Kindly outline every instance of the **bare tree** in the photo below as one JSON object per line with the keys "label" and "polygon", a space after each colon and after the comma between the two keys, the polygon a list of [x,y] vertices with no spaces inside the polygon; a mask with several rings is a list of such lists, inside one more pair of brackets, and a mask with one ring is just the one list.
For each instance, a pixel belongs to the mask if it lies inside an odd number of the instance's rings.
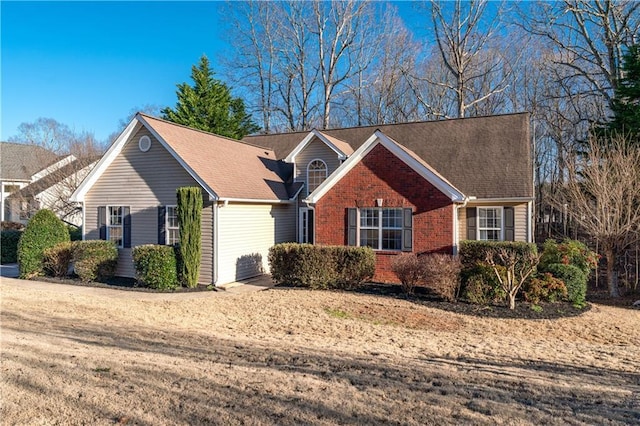
{"label": "bare tree", "polygon": [[619,297],[618,280],[616,268],[617,256],[630,245],[639,241],[640,235],[640,162],[640,147],[634,145],[627,139],[620,135],[614,135],[605,144],[593,137],[589,138],[586,155],[573,155],[568,162],[568,177],[563,189],[563,196],[556,196],[555,203],[559,209],[566,203],[572,217],[588,234],[597,239],[601,246],[607,261],[607,280],[611,297]]}
{"label": "bare tree", "polygon": [[515,299],[518,292],[529,276],[534,272],[539,261],[539,256],[532,251],[528,251],[524,254],[520,254],[513,250],[509,250],[505,248],[500,248],[487,254],[487,261],[492,268],[502,288],[508,296],[510,309],[515,309]]}

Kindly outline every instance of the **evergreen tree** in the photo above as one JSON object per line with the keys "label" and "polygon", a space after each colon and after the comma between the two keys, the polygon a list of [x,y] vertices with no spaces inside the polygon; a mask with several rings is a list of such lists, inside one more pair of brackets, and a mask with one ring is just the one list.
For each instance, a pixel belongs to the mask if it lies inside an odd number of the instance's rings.
{"label": "evergreen tree", "polygon": [[634,143],[640,143],[640,44],[629,46],[628,52],[623,56],[623,64],[621,65],[622,75],[619,86],[616,89],[612,105],[613,117],[612,121],[608,125],[608,131],[614,133],[621,133],[629,136]]}
{"label": "evergreen tree", "polygon": [[178,98],[175,109],[168,107],[162,110],[163,118],[173,122],[231,138],[240,139],[246,135],[256,131],[260,128],[252,121],[251,117],[246,111],[244,101],[240,98],[236,98],[231,95],[230,88],[224,83],[214,78],[208,58],[204,54],[200,59],[198,66],[192,66],[192,86],[187,83],[178,84],[176,93]]}

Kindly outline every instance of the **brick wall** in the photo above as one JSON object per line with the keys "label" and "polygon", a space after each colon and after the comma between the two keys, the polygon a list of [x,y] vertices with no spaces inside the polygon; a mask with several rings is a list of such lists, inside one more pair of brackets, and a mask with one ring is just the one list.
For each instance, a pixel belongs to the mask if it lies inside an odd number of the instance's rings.
{"label": "brick wall", "polygon": [[[375,207],[377,198],[383,198],[383,207],[413,207],[413,252],[418,253],[439,252],[452,253],[453,232],[453,205],[451,200],[394,155],[381,145],[377,145],[327,193],[316,203],[316,244],[347,245],[347,208]],[[400,282],[391,270],[391,262],[400,252],[377,252],[375,281],[386,282]]]}

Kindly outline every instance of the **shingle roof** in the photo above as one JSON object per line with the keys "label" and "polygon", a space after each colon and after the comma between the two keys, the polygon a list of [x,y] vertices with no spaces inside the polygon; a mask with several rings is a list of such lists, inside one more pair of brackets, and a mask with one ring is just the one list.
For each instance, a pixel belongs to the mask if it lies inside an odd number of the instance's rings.
{"label": "shingle roof", "polygon": [[330,135],[323,132],[318,132],[320,133],[325,137],[336,147],[346,155],[348,156],[352,154],[354,150],[348,143]]}
{"label": "shingle roof", "polygon": [[36,196],[51,187],[99,160],[100,157],[87,157],[85,158],[77,159],[50,173],[38,180],[28,185],[11,195],[12,198],[28,198]]}
{"label": "shingle roof", "polygon": [[205,183],[221,198],[253,199],[258,200],[288,200],[290,196],[288,188],[283,177],[291,173],[290,167],[277,159],[273,150],[234,140],[179,125],[146,115],[140,114],[143,119]]}
{"label": "shingle roof", "polygon": [[6,142],[0,142],[0,178],[3,180],[16,180],[29,181],[34,174],[42,170],[57,161],[59,158],[56,154],[42,147],[35,145]]}
{"label": "shingle roof", "polygon": [[[528,113],[511,114],[438,121],[408,123],[323,130],[323,134],[345,141],[355,150],[369,138],[377,129],[411,151],[443,176],[466,195],[481,198],[533,197],[533,169],[529,117]],[[294,133],[249,136],[242,140],[250,143],[273,148],[278,159],[285,158],[309,132],[296,132]]]}

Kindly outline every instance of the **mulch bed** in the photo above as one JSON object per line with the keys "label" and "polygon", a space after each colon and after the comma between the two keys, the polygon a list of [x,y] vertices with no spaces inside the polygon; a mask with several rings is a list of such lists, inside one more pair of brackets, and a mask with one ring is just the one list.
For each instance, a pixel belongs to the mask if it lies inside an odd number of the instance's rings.
{"label": "mulch bed", "polygon": [[134,278],[115,277],[108,279],[103,282],[86,282],[72,277],[66,278],[42,277],[38,277],[33,280],[46,282],[73,285],[91,287],[115,289],[119,290],[152,293],[183,293],[209,291],[218,291],[214,286],[199,285],[193,288],[179,287],[172,290],[161,290],[140,286]]}

